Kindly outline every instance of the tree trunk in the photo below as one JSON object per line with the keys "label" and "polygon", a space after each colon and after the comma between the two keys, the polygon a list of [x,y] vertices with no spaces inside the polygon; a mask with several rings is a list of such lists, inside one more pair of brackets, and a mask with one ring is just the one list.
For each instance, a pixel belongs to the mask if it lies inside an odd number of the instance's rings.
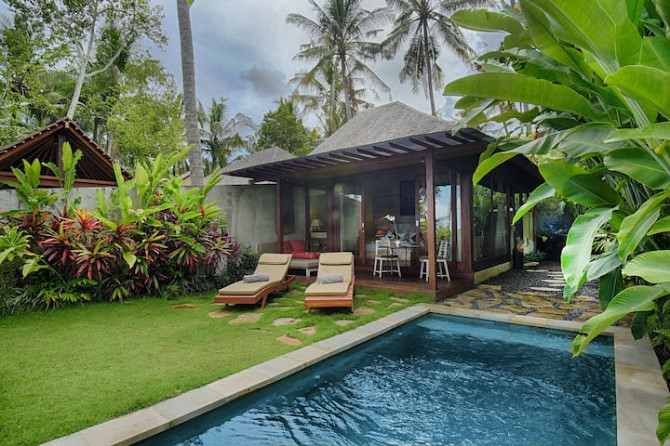
{"label": "tree trunk", "polygon": [[429,41],[428,36],[428,24],[422,21],[423,35],[423,48],[425,64],[429,97],[431,108],[431,113],[433,116],[437,116],[436,112],[433,89],[432,80],[432,74],[430,58],[428,46]]}
{"label": "tree trunk", "polygon": [[76,110],[87,71],[89,58],[92,52],[96,36],[95,31],[97,20],[97,13],[98,15],[97,6],[97,1],[94,5],[92,25],[90,30],[88,43],[86,49],[81,48],[81,52],[77,53],[80,58],[78,72],[73,94],[66,116],[68,119],[73,119]]}
{"label": "tree trunk", "polygon": [[345,107],[346,111],[347,121],[351,120],[353,115],[352,110],[352,106],[350,101],[349,88],[350,88],[347,74],[346,73],[346,65],[344,55],[339,56],[342,74],[342,78],[344,91],[345,101]]}
{"label": "tree trunk", "polygon": [[189,153],[189,158],[191,185],[196,186],[202,186],[204,181],[204,173],[201,149],[200,144],[200,135],[197,118],[197,104],[195,82],[194,53],[190,16],[190,6],[187,0],[177,0],[177,7],[179,28],[181,49],[181,53],[183,88],[185,111],[185,122],[187,141],[192,147]]}

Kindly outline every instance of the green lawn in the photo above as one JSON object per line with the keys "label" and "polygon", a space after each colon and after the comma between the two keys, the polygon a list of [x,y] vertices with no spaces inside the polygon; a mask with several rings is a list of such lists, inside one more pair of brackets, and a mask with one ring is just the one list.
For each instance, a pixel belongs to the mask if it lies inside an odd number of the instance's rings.
{"label": "green lawn", "polygon": [[[309,315],[303,304],[305,284],[297,282],[289,293],[271,300],[267,308],[229,307],[230,315],[220,318],[209,317],[209,313],[224,308],[213,304],[213,292],[189,296],[178,300],[149,298],[117,304],[94,304],[48,312],[28,313],[0,319],[0,445],[34,445],[53,439],[169,398],[298,348],[276,341],[279,336],[286,335],[302,340],[303,346],[353,328],[419,302],[429,302],[430,298],[418,294],[402,297],[410,302],[398,302],[390,292],[356,288],[356,308],[366,306],[376,310],[373,314],[353,315],[345,311],[315,310]],[[242,313],[259,312],[262,318],[257,322],[232,325],[228,323]],[[271,322],[280,317],[302,319],[295,325],[273,326]],[[316,326],[316,334],[308,336],[297,329]],[[342,327],[334,321],[352,319],[352,324]],[[196,307],[176,309],[172,306],[187,303]]]}

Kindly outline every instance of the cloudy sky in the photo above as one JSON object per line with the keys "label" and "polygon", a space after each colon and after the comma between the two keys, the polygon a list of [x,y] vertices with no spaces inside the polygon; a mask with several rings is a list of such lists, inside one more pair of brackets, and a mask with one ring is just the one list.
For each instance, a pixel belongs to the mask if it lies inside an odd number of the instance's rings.
{"label": "cloudy sky", "polygon": [[[276,107],[274,102],[281,96],[287,96],[291,90],[286,83],[295,74],[309,67],[303,63],[292,60],[301,44],[308,42],[309,36],[301,29],[286,23],[287,13],[298,13],[313,18],[314,14],[307,0],[248,0],[238,1],[216,0],[195,0],[191,12],[195,54],[197,94],[203,105],[209,104],[212,98],[227,97],[231,113],[243,112],[259,123],[266,112]],[[152,51],[173,75],[181,88],[180,48],[175,0],[152,0],[153,4],[162,5],[164,12],[163,31],[170,40],[166,48]],[[391,87],[393,100],[402,101],[420,110],[430,113],[430,105],[422,92],[413,95],[409,83],[402,84],[397,80],[403,57],[399,54],[396,61],[381,61],[371,65],[376,73]],[[447,82],[468,74],[468,68],[445,50],[439,61]],[[479,52],[485,49],[492,49],[497,45],[495,36],[468,32],[469,43]],[[451,110],[441,92],[441,88],[436,88],[436,104],[438,108],[444,107],[443,117],[449,118]],[[384,5],[384,0],[363,0],[363,7],[370,9]],[[379,104],[390,102],[387,94],[372,102]],[[315,125],[316,121],[306,118],[306,124]],[[317,0],[320,5],[326,0]]]}

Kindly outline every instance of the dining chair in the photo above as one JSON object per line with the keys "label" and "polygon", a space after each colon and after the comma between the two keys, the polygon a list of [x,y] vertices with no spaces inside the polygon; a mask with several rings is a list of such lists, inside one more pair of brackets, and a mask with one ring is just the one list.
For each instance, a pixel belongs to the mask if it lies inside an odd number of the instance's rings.
{"label": "dining chair", "polygon": [[[447,258],[448,248],[449,244],[447,240],[442,239],[439,246],[436,260],[437,272],[436,277],[441,278],[445,278],[450,282],[450,276],[447,263]],[[427,282],[429,278],[429,271],[430,269],[428,264],[429,262],[427,257],[423,257],[419,259],[421,263],[420,275],[420,279],[425,275]]]}
{"label": "dining chair", "polygon": [[[400,262],[400,258],[398,254],[393,253],[392,247],[390,241],[386,239],[375,240],[375,259],[373,269],[373,276],[378,273],[380,278],[382,277],[382,273],[386,272],[393,273],[397,272],[398,276],[401,277]],[[387,269],[384,268],[384,263],[389,263]]]}

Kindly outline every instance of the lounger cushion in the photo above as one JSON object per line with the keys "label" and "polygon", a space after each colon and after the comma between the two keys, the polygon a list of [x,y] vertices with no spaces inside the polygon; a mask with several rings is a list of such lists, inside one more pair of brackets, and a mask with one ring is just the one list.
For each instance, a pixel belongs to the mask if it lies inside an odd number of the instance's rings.
{"label": "lounger cushion", "polygon": [[252,274],[250,275],[244,275],[243,280],[246,283],[264,282],[268,282],[270,280],[270,276],[266,274]]}
{"label": "lounger cushion", "polygon": [[282,265],[286,264],[291,260],[291,256],[287,254],[276,254],[266,253],[262,254],[259,260],[259,264],[270,265]]}
{"label": "lounger cushion", "polygon": [[305,291],[305,296],[343,296],[347,294],[350,282],[343,282],[326,284],[312,283]]}
{"label": "lounger cushion", "polygon": [[343,276],[338,274],[334,274],[332,275],[321,275],[317,277],[317,283],[322,284],[338,283],[343,282]]}
{"label": "lounger cushion", "polygon": [[339,253],[324,253],[320,258],[320,265],[351,265],[353,261],[353,257],[352,253],[348,252],[343,252]]}
{"label": "lounger cushion", "polygon": [[275,283],[280,282],[280,280],[275,280],[273,281],[247,283],[240,281],[234,283],[229,285],[224,288],[220,289],[218,293],[220,295],[253,295],[257,293],[266,287]]}

